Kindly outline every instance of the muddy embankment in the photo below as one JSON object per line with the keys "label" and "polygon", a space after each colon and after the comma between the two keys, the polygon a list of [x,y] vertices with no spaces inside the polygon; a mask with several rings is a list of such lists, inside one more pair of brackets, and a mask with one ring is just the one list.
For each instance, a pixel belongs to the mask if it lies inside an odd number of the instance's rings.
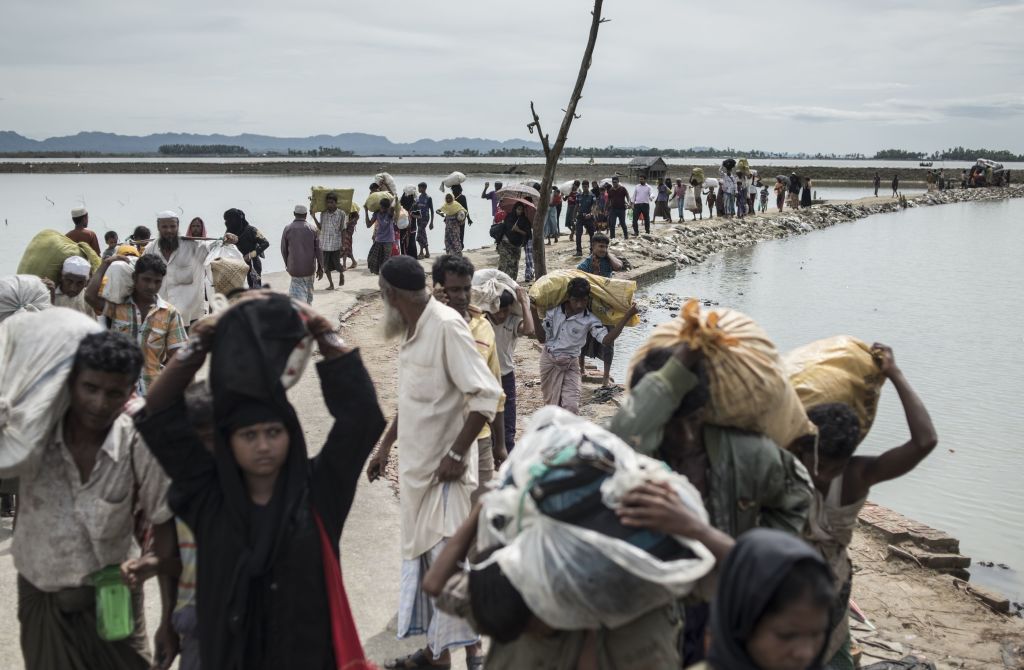
{"label": "muddy embankment", "polygon": [[948,190],[903,199],[871,198],[848,202],[830,202],[806,208],[730,219],[716,217],[705,220],[672,225],[657,225],[654,232],[625,240],[617,238],[611,243],[616,252],[631,259],[636,257],[658,261],[673,261],[682,266],[701,263],[709,256],[724,251],[750,246],[764,240],[777,239],[806,233],[876,214],[894,212],[904,208],[913,208],[961,202],[985,201],[1024,196],[1024,185],[1015,185],[1010,187]]}
{"label": "muddy embankment", "polygon": [[[170,162],[158,161],[92,162],[88,159],[53,162],[35,162],[27,158],[21,162],[0,163],[0,173],[28,173],[51,174],[77,173],[100,174],[245,174],[296,175],[362,175],[384,171],[395,174],[446,175],[455,170],[470,175],[497,177],[505,174],[507,179],[540,178],[544,167],[536,163],[521,163],[511,160],[506,163],[479,163],[471,160],[436,163],[418,162],[414,159],[386,159],[379,162],[293,161],[262,161],[258,159],[242,162]],[[922,168],[907,170],[880,169],[872,167],[849,167],[815,166],[811,160],[807,166],[793,167],[754,164],[760,175],[766,177],[795,172],[819,182],[847,182],[855,184],[869,184],[877,170],[886,188],[897,171],[903,184],[923,184],[926,170]],[[556,174],[556,180],[606,178],[616,174],[629,178],[629,165],[625,162],[614,164],[561,164]],[[689,176],[691,165],[669,166],[669,176],[673,178]],[[718,170],[713,166],[703,166],[708,176],[715,176]]]}

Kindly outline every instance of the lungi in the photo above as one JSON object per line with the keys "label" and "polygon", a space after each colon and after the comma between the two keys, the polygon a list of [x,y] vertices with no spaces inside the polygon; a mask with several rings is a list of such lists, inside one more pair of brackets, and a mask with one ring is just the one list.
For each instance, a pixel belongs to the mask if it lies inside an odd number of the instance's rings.
{"label": "lungi", "polygon": [[540,368],[542,396],[546,405],[555,405],[578,415],[581,395],[581,388],[582,382],[578,356],[572,356],[554,357],[546,348],[541,353]]}
{"label": "lungi", "polygon": [[289,289],[289,295],[293,298],[311,304],[313,300],[313,292],[314,276],[302,277],[296,277],[292,276]]}

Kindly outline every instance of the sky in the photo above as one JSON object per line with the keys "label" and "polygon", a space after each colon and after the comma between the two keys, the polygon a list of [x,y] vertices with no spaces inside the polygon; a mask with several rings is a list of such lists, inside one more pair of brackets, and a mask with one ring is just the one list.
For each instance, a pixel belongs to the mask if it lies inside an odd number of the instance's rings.
{"label": "sky", "polygon": [[[142,2],[119,0],[4,0],[0,9],[0,127],[37,139],[91,130],[133,134],[180,132],[300,136],[364,131],[398,141],[446,137],[528,138],[529,102],[535,100],[543,126],[553,138],[574,83],[590,25],[591,0],[446,0],[442,3],[396,0],[385,4],[326,0],[186,0]],[[568,146],[708,146],[798,152],[871,152],[889,147],[928,151],[956,145],[1024,151],[1024,0],[841,0],[695,3],[688,0],[606,0],[593,62]]]}

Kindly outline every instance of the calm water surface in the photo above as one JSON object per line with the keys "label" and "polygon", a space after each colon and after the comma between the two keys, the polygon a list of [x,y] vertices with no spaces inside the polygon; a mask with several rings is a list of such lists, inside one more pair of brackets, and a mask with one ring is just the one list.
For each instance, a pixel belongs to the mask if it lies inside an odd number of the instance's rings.
{"label": "calm water surface", "polygon": [[[875,487],[870,498],[961,539],[961,551],[975,560],[1009,563],[1013,571],[972,567],[973,580],[999,588],[1019,602],[1024,598],[1024,417],[1020,410],[1024,377],[1024,270],[1019,259],[1024,246],[1024,199],[923,208],[873,217],[810,234],[722,254],[647,291],[707,298],[753,315],[783,351],[819,338],[843,333],[891,345],[902,370],[928,406],[941,440],[932,455],[907,477]],[[883,390],[878,419],[860,451],[871,455],[907,441],[909,434],[897,394],[889,385]],[[628,352],[643,336],[643,328],[626,330],[617,349]],[[647,316],[654,324],[669,317],[666,311],[654,310]],[[615,360],[615,375],[622,380],[628,360]]]}

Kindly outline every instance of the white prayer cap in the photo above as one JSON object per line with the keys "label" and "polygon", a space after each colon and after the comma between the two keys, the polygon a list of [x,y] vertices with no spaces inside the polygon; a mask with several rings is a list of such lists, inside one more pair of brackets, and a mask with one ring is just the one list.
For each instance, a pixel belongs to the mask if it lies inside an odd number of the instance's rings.
{"label": "white prayer cap", "polygon": [[173,219],[177,220],[179,217],[178,213],[172,210],[165,210],[157,213],[157,220],[166,220]]}
{"label": "white prayer cap", "polygon": [[61,272],[65,275],[83,277],[89,278],[91,271],[91,265],[85,258],[78,256],[70,256],[64,261]]}
{"label": "white prayer cap", "polygon": [[300,204],[295,206],[293,212],[294,215],[307,215],[307,210],[306,206]]}
{"label": "white prayer cap", "polygon": [[76,207],[71,210],[71,218],[77,218],[87,215],[88,213],[87,209],[83,206],[79,206],[81,207]]}

